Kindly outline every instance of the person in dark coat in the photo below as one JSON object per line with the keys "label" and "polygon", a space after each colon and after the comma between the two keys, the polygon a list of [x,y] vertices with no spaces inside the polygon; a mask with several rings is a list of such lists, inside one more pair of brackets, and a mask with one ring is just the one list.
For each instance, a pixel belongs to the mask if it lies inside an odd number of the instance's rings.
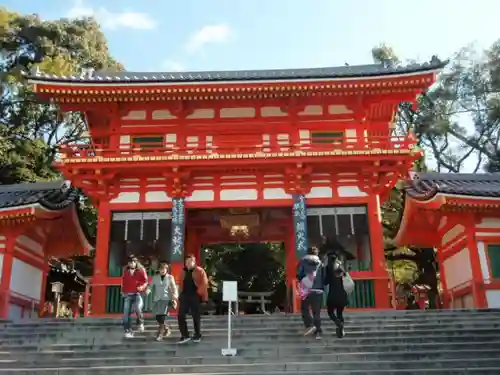
{"label": "person in dark coat", "polygon": [[325,277],[325,285],[329,286],[327,298],[327,311],[330,318],[337,326],[336,331],[337,337],[341,338],[345,336],[343,312],[348,303],[348,297],[343,284],[343,277],[346,272],[341,261],[341,255],[346,255],[342,252],[348,253],[342,248],[329,248],[324,256],[326,268]]}

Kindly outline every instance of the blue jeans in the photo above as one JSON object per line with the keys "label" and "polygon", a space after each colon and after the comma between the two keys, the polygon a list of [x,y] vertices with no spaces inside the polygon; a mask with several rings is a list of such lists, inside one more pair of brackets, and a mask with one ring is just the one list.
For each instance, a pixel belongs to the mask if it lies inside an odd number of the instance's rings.
{"label": "blue jeans", "polygon": [[144,302],[143,304],[143,299],[141,295],[137,293],[125,295],[124,300],[123,323],[124,328],[125,332],[131,331],[131,326],[130,317],[132,313],[132,310],[135,310],[137,321],[137,325],[144,324],[143,308]]}

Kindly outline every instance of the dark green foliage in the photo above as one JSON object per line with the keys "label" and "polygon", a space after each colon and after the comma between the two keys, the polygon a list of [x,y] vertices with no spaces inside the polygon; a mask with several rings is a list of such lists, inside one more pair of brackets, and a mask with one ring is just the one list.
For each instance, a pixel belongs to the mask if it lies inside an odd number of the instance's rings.
{"label": "dark green foliage", "polygon": [[[106,40],[97,23],[91,18],[80,20],[71,20],[65,19],[50,21],[42,20],[36,15],[21,15],[0,7],[0,109],[0,184],[8,184],[62,178],[53,167],[59,145],[74,142],[85,142],[86,125],[79,113],[69,113],[62,116],[56,106],[41,102],[36,98],[22,76],[35,68],[50,73],[64,75],[79,75],[83,68],[123,70],[123,66],[110,56]],[[83,213],[89,226],[89,232],[95,234],[95,213],[86,198],[82,196]]]}

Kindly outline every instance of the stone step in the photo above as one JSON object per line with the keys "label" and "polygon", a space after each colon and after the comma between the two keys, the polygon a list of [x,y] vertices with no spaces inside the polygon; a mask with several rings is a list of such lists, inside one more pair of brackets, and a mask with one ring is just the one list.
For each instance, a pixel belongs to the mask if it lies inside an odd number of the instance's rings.
{"label": "stone step", "polygon": [[90,365],[84,368],[80,367],[51,367],[23,368],[16,366],[9,368],[1,368],[0,373],[11,373],[31,375],[54,374],[91,375],[105,375],[118,374],[125,375],[175,373],[187,373],[192,375],[196,374],[217,373],[225,374],[230,373],[238,373],[259,372],[267,375],[270,371],[303,372],[303,374],[334,369],[338,371],[362,370],[369,371],[374,369],[390,371],[395,370],[429,369],[478,368],[500,368],[500,358],[496,358],[458,359],[435,359],[424,362],[418,359],[400,361],[388,360],[366,361],[338,361],[330,359],[326,361],[309,361],[305,362],[295,361],[277,361],[271,358],[268,363],[260,358],[258,362],[250,363],[231,363],[231,357],[225,364],[215,364],[173,365],[168,363],[157,365],[152,364],[137,366],[125,364],[110,366],[94,366]]}
{"label": "stone step", "polygon": [[66,367],[111,366],[125,363],[136,366],[151,365],[161,365],[167,363],[172,366],[185,365],[213,365],[236,364],[248,364],[262,362],[271,362],[278,359],[283,362],[303,362],[318,361],[322,362],[335,361],[383,361],[440,360],[445,360],[469,358],[480,359],[492,359],[500,357],[500,349],[471,349],[451,351],[443,350],[405,351],[368,353],[364,352],[357,352],[345,353],[331,352],[315,354],[311,353],[277,357],[272,355],[265,355],[253,356],[243,353],[233,358],[224,357],[218,354],[192,356],[188,355],[175,357],[158,354],[154,356],[145,357],[139,354],[122,354],[118,356],[98,357],[91,356],[83,358],[41,358],[35,359],[27,356],[23,360],[17,359],[6,359],[0,360],[0,368],[10,368],[14,365],[20,367]]}
{"label": "stone step", "polygon": [[[440,350],[447,351],[455,351],[478,350],[482,347],[486,347],[490,350],[500,350],[500,337],[495,341],[426,343],[387,343],[383,344],[347,345],[342,339],[329,343],[322,341],[311,342],[304,346],[302,342],[298,341],[291,343],[282,343],[278,346],[274,345],[260,348],[244,347],[238,348],[239,355],[249,356],[272,356],[279,357],[300,354],[345,354],[361,352],[366,353],[423,352]],[[117,357],[121,356],[132,357],[136,355],[145,356],[155,356],[162,355],[166,357],[178,357],[194,355],[212,355],[219,352],[226,342],[219,348],[212,345],[163,345],[167,342],[152,342],[149,346],[137,347],[123,347],[108,349],[85,347],[80,347],[68,350],[60,349],[56,346],[52,349],[43,349],[37,350],[22,348],[18,350],[0,352],[0,360],[36,358],[44,359],[49,358],[96,358]]]}
{"label": "stone step", "polygon": [[[500,328],[500,320],[497,322],[479,321],[469,320],[461,322],[444,322],[439,324],[429,323],[395,324],[351,325],[346,324],[345,328],[347,332],[369,332],[374,331],[378,332],[382,331],[389,332],[401,330],[410,331],[423,331],[449,329],[482,329],[486,328],[495,329]],[[121,327],[109,327],[98,329],[91,329],[85,328],[73,327],[66,330],[35,329],[25,330],[23,329],[3,331],[0,335],[0,341],[4,339],[31,338],[29,339],[42,338],[50,338],[69,337],[74,335],[87,336],[85,337],[122,333]],[[245,325],[241,325],[232,327],[233,334],[238,335],[254,334],[283,333],[298,332],[304,329],[301,322],[292,323],[288,323],[277,326],[260,325],[253,327],[249,327]],[[212,327],[201,326],[204,334],[227,334],[228,326]],[[144,334],[151,335],[155,334],[157,330],[157,326],[153,325],[147,325]],[[335,325],[330,321],[322,326],[326,330],[335,329]],[[178,327],[174,322],[171,326],[172,331],[176,333],[179,332]],[[192,324],[188,324],[189,329],[192,330]],[[142,336],[143,334],[137,333]]]}
{"label": "stone step", "polygon": [[[324,335],[321,341],[322,345],[329,346],[340,343],[345,346],[354,347],[360,345],[378,345],[397,344],[406,345],[426,343],[433,343],[437,345],[448,343],[462,343],[495,342],[500,338],[497,332],[477,336],[441,335],[433,335],[426,337],[417,336],[410,338],[404,336],[379,338],[375,337],[371,338],[346,336],[342,339],[338,339],[332,335]],[[138,350],[150,348],[156,343],[151,338],[140,340],[135,339],[125,340],[121,339],[116,341],[106,340],[90,340],[84,343],[57,343],[34,344],[19,343],[12,345],[7,345],[0,347],[0,352],[18,352],[42,350],[130,350]],[[252,349],[272,349],[293,343],[297,345],[307,346],[312,345],[317,345],[318,341],[313,338],[303,338],[299,336],[294,336],[292,340],[288,339],[284,340],[268,340],[260,338],[256,338],[252,340],[233,340],[233,346],[237,348]],[[208,339],[204,338],[201,345],[190,343],[195,347],[202,346],[213,348],[217,351],[221,348],[228,346],[226,338],[212,339]],[[176,339],[171,338],[159,344],[164,346],[167,349],[185,347],[176,343]]]}
{"label": "stone step", "polygon": [[[471,319],[467,318],[453,319],[422,319],[398,320],[392,320],[388,321],[380,320],[362,322],[348,319],[346,319],[346,326],[355,327],[400,327],[433,325],[454,324],[458,325],[475,324],[500,324],[500,316],[496,318],[482,319]],[[96,326],[82,325],[77,323],[72,325],[56,327],[48,325],[35,327],[24,325],[8,326],[1,330],[2,333],[20,333],[25,334],[33,332],[53,332],[77,330],[82,331],[106,331],[118,329],[122,326],[121,322],[117,324],[102,326]],[[303,324],[301,319],[284,319],[278,322],[270,319],[257,320],[234,319],[231,326],[237,329],[245,328],[252,329],[261,327],[270,328],[275,328],[285,326],[295,326]],[[223,321],[215,322],[202,320],[203,327],[209,329],[226,329],[228,324],[227,319]],[[148,321],[145,324],[146,329],[156,329],[157,325],[156,322]],[[321,323],[326,326],[335,324],[330,319],[324,318]],[[177,326],[177,319],[168,317],[167,322],[172,325]],[[188,324],[192,326],[192,319],[188,318]],[[135,319],[132,319],[132,323],[135,324]]]}
{"label": "stone step", "polygon": [[[484,325],[473,327],[457,327],[452,325],[435,328],[423,328],[412,330],[390,329],[380,329],[377,327],[370,329],[352,330],[347,325],[346,330],[347,335],[351,337],[376,337],[380,338],[389,336],[396,337],[401,336],[410,337],[440,336],[444,335],[451,336],[478,336],[495,332],[495,327]],[[90,335],[60,334],[37,334],[36,332],[27,337],[20,335],[15,335],[15,337],[0,339],[0,345],[4,344],[20,342],[44,342],[67,339],[80,340],[84,341],[100,339],[118,339],[123,337],[123,332],[119,330],[106,332],[96,332]],[[298,326],[294,328],[281,330],[277,329],[271,330],[236,330],[231,334],[235,340],[243,338],[249,340],[257,338],[274,340],[300,337],[304,331],[303,327]],[[227,337],[227,330],[208,330],[202,332],[205,338],[223,338]],[[151,333],[147,332],[136,332],[133,340],[147,340],[151,337]],[[330,329],[324,328],[326,333],[334,331],[333,325]]]}
{"label": "stone step", "polygon": [[[405,319],[413,319],[418,318],[427,319],[440,318],[438,319],[471,318],[475,318],[484,317],[485,319],[500,318],[500,308],[493,310],[461,310],[451,311],[447,310],[437,311],[421,311],[423,310],[397,311],[392,310],[380,312],[378,311],[362,312],[346,312],[347,321],[355,321],[359,320],[363,321]],[[0,324],[0,326],[10,327],[25,326],[39,326],[56,325],[60,326],[77,324],[80,325],[92,325],[96,326],[109,325],[121,325],[121,319],[117,318],[101,318],[57,319],[50,318],[46,319],[28,319],[21,321]],[[241,319],[244,320],[288,320],[293,319],[300,320],[300,314],[275,314],[267,315],[260,314],[256,315],[247,315],[234,317],[235,320]],[[203,321],[214,321],[227,320],[227,316],[203,316]],[[322,312],[322,317],[327,319],[328,315]],[[146,321],[155,321],[150,316]]]}
{"label": "stone step", "polygon": [[[354,374],[367,375],[499,375],[500,367],[460,368],[454,367],[456,368],[444,369],[425,369],[399,370],[378,370],[374,369],[370,370],[357,370],[339,371],[333,370],[315,371],[315,375],[350,375]],[[262,375],[262,373],[260,372],[249,371],[244,373],[239,372],[207,373],[202,373],[206,375]],[[299,371],[268,371],[265,375],[304,375],[304,373]],[[152,375],[165,375],[170,373],[164,372],[162,373],[149,374]],[[190,375],[200,375],[194,373]]]}

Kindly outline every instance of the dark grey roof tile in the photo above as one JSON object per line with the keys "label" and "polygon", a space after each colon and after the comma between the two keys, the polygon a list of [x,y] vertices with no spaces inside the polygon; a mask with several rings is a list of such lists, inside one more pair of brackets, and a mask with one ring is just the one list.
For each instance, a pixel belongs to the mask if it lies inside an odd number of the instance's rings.
{"label": "dark grey roof tile", "polygon": [[35,204],[39,204],[48,209],[53,210],[58,210],[63,209],[74,203],[78,202],[79,196],[79,191],[71,187],[66,181],[55,181],[51,182],[44,182],[3,185],[0,186],[0,208],[12,208]]}
{"label": "dark grey roof tile", "polygon": [[426,173],[415,173],[413,178],[407,185],[405,189],[406,193],[411,197],[418,200],[426,200],[431,198],[438,193],[458,195],[485,197],[500,197],[500,173],[466,174],[428,172]]}
{"label": "dark grey roof tile", "polygon": [[73,76],[69,77],[60,77],[38,71],[31,72],[30,79],[35,80],[72,81],[95,83],[101,82],[106,83],[129,81],[144,83],[152,83],[163,82],[167,83],[200,82],[252,81],[273,80],[291,80],[308,79],[313,80],[339,78],[351,78],[377,76],[423,72],[442,68],[448,63],[435,58],[429,62],[421,64],[399,65],[377,64],[300,69],[251,70],[231,71],[209,71],[187,72],[119,72],[101,71],[95,72],[87,71],[78,77]]}

